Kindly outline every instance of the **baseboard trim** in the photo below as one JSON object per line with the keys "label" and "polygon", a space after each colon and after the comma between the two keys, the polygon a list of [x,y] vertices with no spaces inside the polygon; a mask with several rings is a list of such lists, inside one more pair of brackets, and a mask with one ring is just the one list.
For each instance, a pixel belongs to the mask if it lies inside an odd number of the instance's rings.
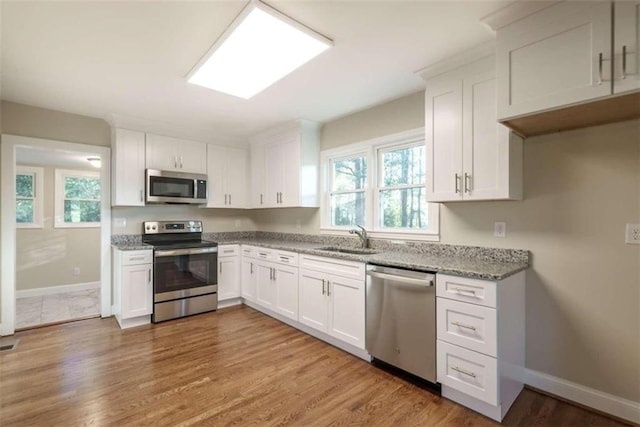
{"label": "baseboard trim", "polygon": [[629,400],[560,378],[540,372],[528,369],[525,369],[525,384],[532,387],[568,400],[594,409],[634,423],[640,423],[640,403]]}
{"label": "baseboard trim", "polygon": [[100,289],[100,281],[91,282],[63,285],[21,290],[16,290],[16,298],[32,297],[56,294],[58,293],[78,291],[96,289]]}

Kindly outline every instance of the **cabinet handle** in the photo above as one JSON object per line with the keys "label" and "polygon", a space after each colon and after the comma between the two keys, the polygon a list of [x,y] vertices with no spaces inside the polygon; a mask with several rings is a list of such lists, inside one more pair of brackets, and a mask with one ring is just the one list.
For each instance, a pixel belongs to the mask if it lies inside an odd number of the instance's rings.
{"label": "cabinet handle", "polygon": [[622,72],[621,79],[625,79],[626,77],[626,63],[627,47],[628,46],[624,45],[622,47]]}
{"label": "cabinet handle", "polygon": [[151,268],[149,268],[148,271],[148,283],[151,283]]}
{"label": "cabinet handle", "polygon": [[130,256],[129,261],[144,260],[144,256],[139,256],[135,257],[131,257]]}
{"label": "cabinet handle", "polygon": [[274,268],[273,269],[273,279],[274,281],[277,280],[276,272],[278,271]]}
{"label": "cabinet handle", "polygon": [[184,157],[180,156],[180,169],[184,168],[183,167],[183,158]]}
{"label": "cabinet handle", "polygon": [[470,193],[471,189],[470,182],[471,184],[471,175],[465,172],[464,175],[464,192],[466,193]]}
{"label": "cabinet handle", "polygon": [[601,51],[598,56],[598,85],[602,85],[603,81],[603,54]]}
{"label": "cabinet handle", "polygon": [[472,372],[465,370],[456,366],[453,366],[451,369],[465,375],[469,376],[473,378],[476,378],[476,374]]}
{"label": "cabinet handle", "polygon": [[325,279],[322,279],[322,295],[325,295]]}
{"label": "cabinet handle", "polygon": [[469,294],[473,295],[474,297],[476,296],[476,292],[473,290],[468,290],[460,288],[452,288],[452,290],[458,294],[468,293]]}
{"label": "cabinet handle", "polygon": [[229,196],[229,205],[231,205],[231,194],[227,195]]}
{"label": "cabinet handle", "polygon": [[261,192],[260,197],[260,203],[262,206],[263,202],[263,195]]}
{"label": "cabinet handle", "polygon": [[250,263],[250,274],[253,275],[254,271],[253,269],[254,267],[253,263]]}
{"label": "cabinet handle", "polygon": [[471,330],[476,331],[476,329],[474,326],[462,324],[455,321],[454,320],[451,324],[460,328],[470,329]]}
{"label": "cabinet handle", "polygon": [[223,267],[221,266],[224,264],[220,263],[219,264],[219,273],[222,274]]}
{"label": "cabinet handle", "polygon": [[327,288],[326,295],[329,296],[331,295],[330,288],[330,283],[332,283],[328,280],[326,281],[327,285]]}
{"label": "cabinet handle", "polygon": [[174,156],[174,168],[178,169],[176,168],[178,168],[177,161],[177,156]]}
{"label": "cabinet handle", "polygon": [[143,202],[144,200],[143,194],[143,190],[140,190],[140,201]]}
{"label": "cabinet handle", "polygon": [[460,193],[459,182],[459,181],[461,178],[461,176],[460,175],[456,173],[455,176],[455,193]]}

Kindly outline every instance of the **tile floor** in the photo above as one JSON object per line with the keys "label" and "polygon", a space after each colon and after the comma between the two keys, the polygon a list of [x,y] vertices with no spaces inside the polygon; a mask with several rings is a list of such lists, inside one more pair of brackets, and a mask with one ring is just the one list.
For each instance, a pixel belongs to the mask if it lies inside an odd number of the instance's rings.
{"label": "tile floor", "polygon": [[100,306],[99,289],[86,290],[69,292],[33,297],[18,298],[16,301],[16,328],[23,328],[43,324],[99,315],[100,311]]}

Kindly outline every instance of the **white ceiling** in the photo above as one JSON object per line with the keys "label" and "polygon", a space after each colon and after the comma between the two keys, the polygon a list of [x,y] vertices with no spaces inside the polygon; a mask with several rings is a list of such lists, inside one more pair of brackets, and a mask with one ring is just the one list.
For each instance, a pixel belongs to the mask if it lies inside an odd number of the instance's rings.
{"label": "white ceiling", "polygon": [[180,128],[205,130],[221,137],[244,138],[276,124],[299,118],[325,122],[422,89],[425,83],[413,72],[442,59],[492,39],[494,34],[480,23],[480,18],[506,5],[507,1],[266,1],[275,8],[334,40],[335,46],[250,100],[244,100],[188,84],[184,77],[242,9],[247,1],[176,1],[172,2],[120,1],[105,2],[5,1],[1,3],[2,81],[0,97],[5,100],[102,118],[113,114],[163,123]]}
{"label": "white ceiling", "polygon": [[61,168],[80,170],[100,170],[91,166],[87,159],[91,157],[100,157],[100,155],[93,153],[73,152],[61,150],[42,149],[18,146],[16,149],[16,164],[22,165],[39,166],[49,166]]}

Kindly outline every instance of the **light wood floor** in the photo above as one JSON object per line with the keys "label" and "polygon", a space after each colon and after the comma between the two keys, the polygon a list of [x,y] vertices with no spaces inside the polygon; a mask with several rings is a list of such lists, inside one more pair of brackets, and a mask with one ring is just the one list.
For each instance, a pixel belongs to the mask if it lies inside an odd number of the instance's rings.
{"label": "light wood floor", "polygon": [[[338,425],[422,426],[497,425],[493,421],[395,377],[361,360],[247,307],[235,307],[195,317],[120,331],[114,319],[93,319],[16,333],[21,342],[15,350],[0,352],[0,426],[61,425],[155,425],[280,425],[313,426]],[[620,426],[618,422],[525,389],[503,423],[509,426]]]}

